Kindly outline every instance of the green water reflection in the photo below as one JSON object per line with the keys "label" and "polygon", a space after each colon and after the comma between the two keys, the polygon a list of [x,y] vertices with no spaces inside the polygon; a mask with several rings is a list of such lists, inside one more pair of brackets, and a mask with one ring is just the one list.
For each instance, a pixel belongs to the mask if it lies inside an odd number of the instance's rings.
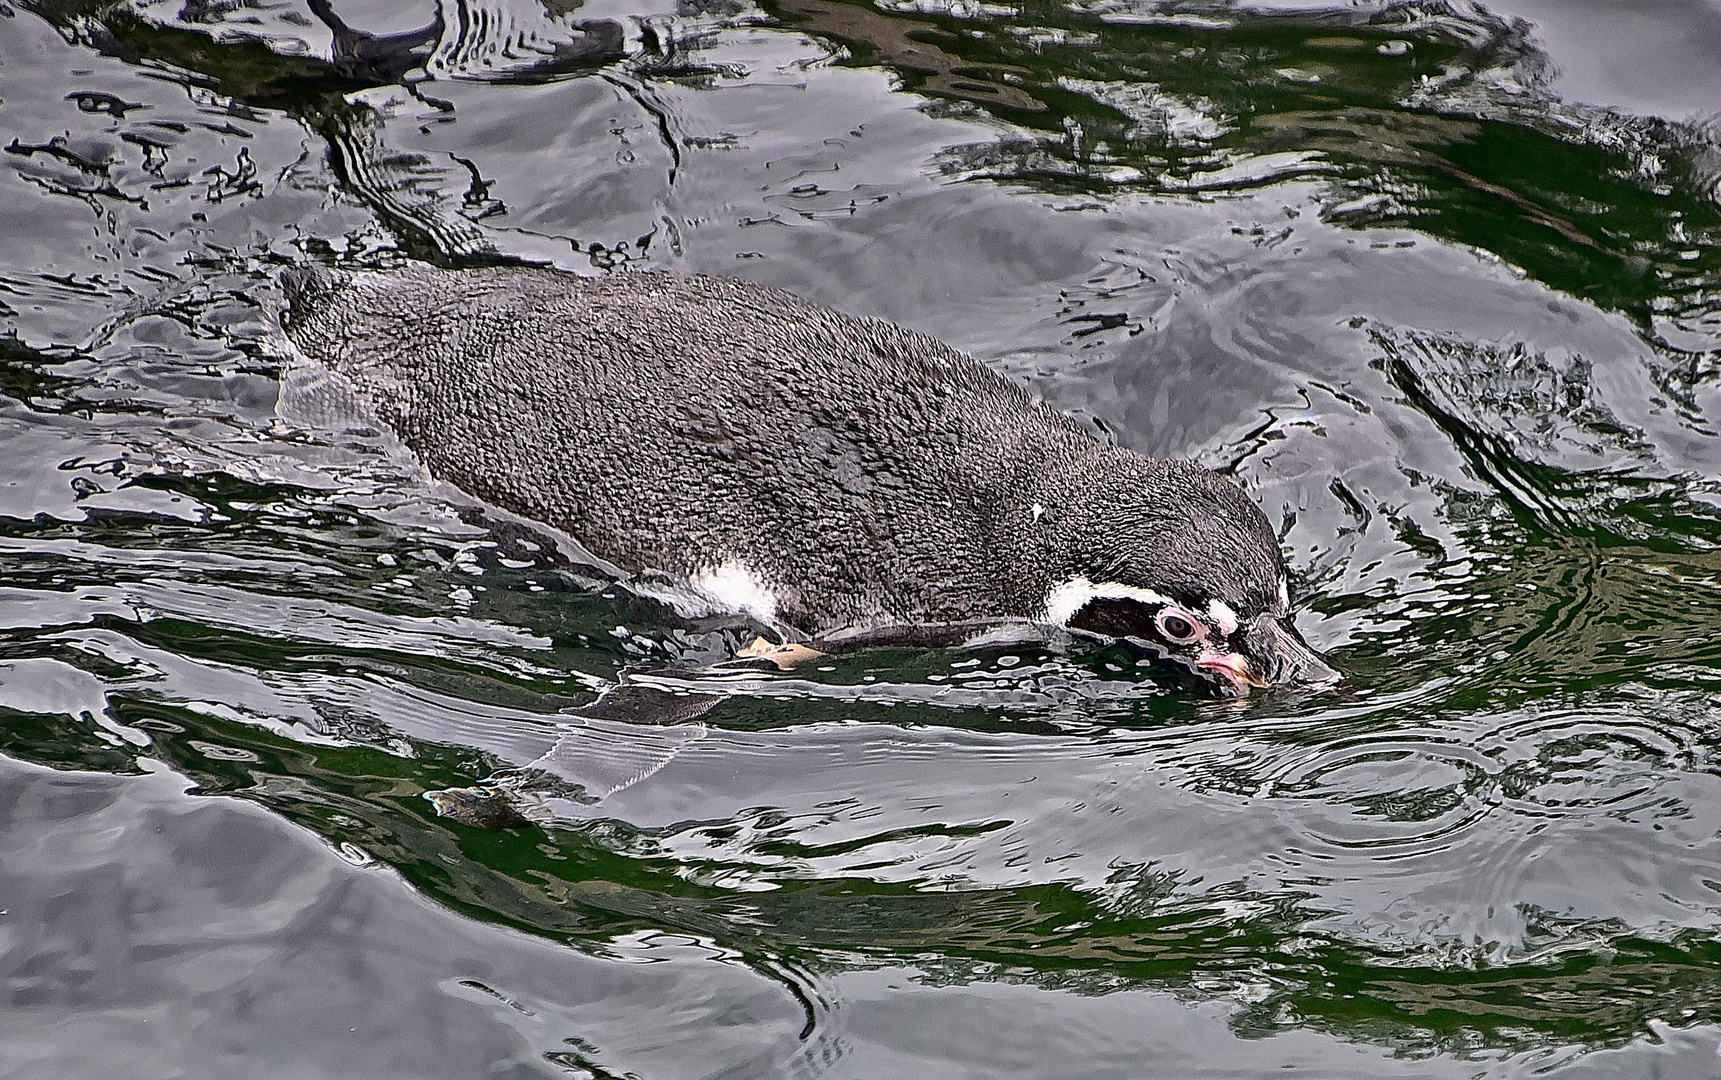
{"label": "green water reflection", "polygon": [[[647,828],[604,816],[493,834],[436,819],[423,792],[476,782],[506,762],[475,749],[404,737],[355,714],[291,736],[154,691],[144,665],[107,657],[90,641],[112,639],[244,676],[369,680],[544,714],[591,697],[571,675],[608,679],[639,658],[612,630],[622,618],[659,660],[695,654],[681,628],[570,585],[544,595],[540,572],[492,565],[478,615],[543,635],[540,651],[498,647],[478,657],[314,640],[180,616],[113,615],[0,631],[6,661],[55,659],[110,687],[105,718],[0,708],[0,752],[59,768],[128,772],[147,756],[192,779],[203,793],[240,796],[399,871],[428,897],[471,916],[595,950],[618,934],[663,926],[707,937],[781,976],[888,965],[918,968],[927,982],[1018,981],[1096,995],[1127,986],[1240,1003],[1231,1024],[1247,1036],[1310,1027],[1419,1054],[1629,1042],[1651,1023],[1721,1023],[1721,947],[1713,933],[1524,908],[1519,941],[1394,942],[1336,926],[1316,881],[1301,889],[1185,880],[1178,870],[1120,861],[1109,878],[986,888],[852,873],[763,876],[748,860],[810,863],[848,851],[761,824],[771,807]],[[841,47],[843,64],[887,67],[941,115],[990,115],[1008,125],[1000,138],[947,147],[934,164],[946,179],[1096,198],[1143,194],[1206,205],[1303,177],[1325,181],[1321,217],[1355,232],[1406,230],[1491,253],[1549,288],[1630,318],[1659,364],[1660,390],[1689,414],[1714,361],[1689,345],[1718,326],[1721,216],[1702,158],[1715,148],[1687,126],[1557,101],[1548,91],[1550,65],[1522,23],[1433,5],[1303,12],[1039,2],[896,12],[844,0],[766,0],[770,20]],[[1380,373],[1409,406],[1433,421],[1489,495],[1426,478],[1452,536],[1435,540],[1396,520],[1398,538],[1425,561],[1422,583],[1358,595],[1312,583],[1311,611],[1378,615],[1338,656],[1357,684],[1406,701],[1359,720],[1294,703],[1260,706],[1283,729],[1202,772],[1191,788],[1245,797],[1276,779],[1260,758],[1439,723],[1483,758],[1451,779],[1333,802],[1369,822],[1468,824],[1504,804],[1551,818],[1575,805],[1631,822],[1702,818],[1691,790],[1654,788],[1656,776],[1703,781],[1719,773],[1721,516],[1691,493],[1714,481],[1653,467],[1585,468],[1525,453],[1467,410],[1491,388],[1430,372],[1416,350],[1454,358],[1457,345],[1379,335]],[[160,561],[96,575],[59,541],[172,556],[203,551],[329,568],[287,580],[275,568],[178,570],[182,584],[339,603],[400,619],[432,618],[466,578],[430,559],[406,572],[376,562],[419,540],[291,487],[202,474],[148,477],[138,485],[210,508],[202,523],[117,512],[6,523],[8,589],[64,595],[154,581]],[[413,256],[451,262],[504,257],[371,186],[361,148],[377,119],[351,92],[398,84],[425,56],[439,26],[381,38],[349,33],[334,59],[285,55],[261,42],[154,24],[122,4],[35,2],[24,6],[86,47],[247,108],[288,113],[328,146],[335,173]],[[716,723],[750,733],[812,722],[925,725],[1025,739],[1075,731],[1173,731],[1204,716],[1178,694],[1146,692],[1069,717],[1038,706],[895,711],[875,702],[733,701]],[[518,76],[523,82],[625,73],[624,93],[655,81],[698,87],[725,77],[703,61],[698,33],[646,35],[639,50],[592,30],[593,47]],[[40,353],[0,337],[0,395],[32,414],[108,416],[123,407],[82,400],[81,352]],[[1513,712],[1611,718],[1525,750],[1486,755]],[[854,847],[1000,832],[1014,822],[998,816],[866,837]],[[6,151],[99,176],[104,167],[61,145],[15,138]],[[877,658],[903,684],[944,677],[950,655]],[[1466,377],[1532,360],[1479,354],[1451,361]],[[1071,658],[1069,679],[1108,677],[1116,656]],[[1326,798],[1320,777],[1285,783],[1264,798]],[[1565,400],[1513,398],[1506,388],[1500,409],[1561,411]],[[688,4],[682,15],[704,28],[740,12]],[[1597,446],[1616,437],[1605,415],[1581,415]],[[871,678],[859,661],[827,681]]]}

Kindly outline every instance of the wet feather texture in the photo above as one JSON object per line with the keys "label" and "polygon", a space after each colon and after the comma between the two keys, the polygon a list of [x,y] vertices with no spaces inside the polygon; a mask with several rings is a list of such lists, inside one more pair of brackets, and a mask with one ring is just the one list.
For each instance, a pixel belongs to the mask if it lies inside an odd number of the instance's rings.
{"label": "wet feather texture", "polygon": [[1198,466],[1152,459],[1101,442],[969,357],[923,334],[821,308],[781,291],[729,279],[629,272],[596,279],[528,267],[450,271],[421,267],[344,279],[320,268],[292,272],[287,332],[307,355],[346,377],[438,476],[514,512],[566,530],[623,568],[717,577],[724,567],[745,568],[790,629],[809,635],[882,625],[1044,618],[1059,586],[1076,578],[1114,582],[1204,609],[1216,601],[1247,615],[1282,614],[1283,563],[1267,520],[1234,484]]}

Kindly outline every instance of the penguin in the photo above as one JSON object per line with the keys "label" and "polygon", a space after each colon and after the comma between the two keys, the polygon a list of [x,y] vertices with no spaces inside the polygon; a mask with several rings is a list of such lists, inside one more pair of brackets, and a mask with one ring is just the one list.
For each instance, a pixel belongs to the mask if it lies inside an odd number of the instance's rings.
{"label": "penguin", "polygon": [[624,571],[674,574],[715,604],[757,618],[800,655],[886,640],[940,643],[987,625],[1036,623],[1135,643],[1196,673],[1223,695],[1243,696],[1258,688],[1326,686],[1339,677],[1292,629],[1285,561],[1266,516],[1233,481],[1188,462],[1155,459],[1102,441],[973,358],[917,331],[820,307],[785,291],[728,278],[642,271],[591,277],[527,265],[448,269],[415,264],[404,269],[351,273],[310,266],[285,273],[283,330],[301,353],[339,374],[436,477],[504,510],[560,529]]}

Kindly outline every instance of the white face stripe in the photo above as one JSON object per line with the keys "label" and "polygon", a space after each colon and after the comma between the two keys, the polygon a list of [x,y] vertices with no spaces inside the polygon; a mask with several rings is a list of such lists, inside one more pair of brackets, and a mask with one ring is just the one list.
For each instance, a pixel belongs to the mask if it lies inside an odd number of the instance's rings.
{"label": "white face stripe", "polygon": [[749,613],[767,623],[775,621],[778,598],[749,569],[740,563],[733,561],[695,575],[691,580],[692,585],[724,608]]}
{"label": "white face stripe", "polygon": [[1290,608],[1287,584],[1285,580],[1281,579],[1278,584],[1279,598],[1282,609],[1286,611]]}
{"label": "white face stripe", "polygon": [[1224,636],[1228,637],[1236,631],[1240,623],[1235,611],[1221,600],[1215,599],[1210,601],[1207,611],[1212,623],[1220,632]]}
{"label": "white face stripe", "polygon": [[1096,599],[1111,599],[1134,600],[1145,604],[1178,606],[1169,598],[1154,591],[1113,582],[1094,583],[1083,577],[1076,577],[1053,587],[1047,592],[1042,621],[1063,627],[1089,602]]}

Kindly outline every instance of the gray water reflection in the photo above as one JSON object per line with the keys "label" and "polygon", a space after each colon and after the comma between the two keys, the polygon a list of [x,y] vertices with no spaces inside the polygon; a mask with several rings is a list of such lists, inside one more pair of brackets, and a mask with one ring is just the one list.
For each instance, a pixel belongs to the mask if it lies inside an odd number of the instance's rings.
{"label": "gray water reflection", "polygon": [[[339,1074],[396,1075],[1254,1075],[1291,1065],[1327,1075],[1712,1075],[1717,1041],[1718,513],[1715,142],[1688,89],[1714,73],[1697,43],[1593,37],[1590,21],[1522,5],[1240,9],[1229,5],[664,4],[34,5],[0,14],[4,255],[0,263],[0,563],[7,992],[0,1070],[15,1075]],[[891,318],[969,349],[1118,443],[1233,469],[1280,526],[1301,592],[1301,630],[1353,674],[1348,695],[1222,705],[1159,683],[1118,652],[873,653],[742,685],[658,772],[596,803],[553,798],[549,828],[491,836],[436,821],[420,794],[533,760],[559,737],[612,738],[563,714],[641,662],[689,669],[737,644],[735,628],[687,623],[434,482],[359,416],[282,408],[275,271],[303,258],[371,266],[399,258],[528,258],[591,272],[634,265],[744,275],[846,310]],[[1708,25],[1696,3],[1656,12],[1657,26]],[[1609,75],[1611,47],[1664,61]]]}
{"label": "gray water reflection", "polygon": [[[685,935],[652,932],[614,940],[597,956],[457,918],[420,902],[405,884],[349,845],[341,853],[244,802],[186,798],[182,779],[157,768],[130,779],[53,772],[6,761],[3,805],[8,919],[32,932],[9,943],[5,1070],[15,1076],[250,1074],[406,1076],[552,1076],[616,1061],[667,1075],[695,1075],[725,1068],[761,1076],[794,1047],[803,1012],[792,996],[712,943]],[[639,1026],[640,1013],[657,1013],[663,1022]]]}

